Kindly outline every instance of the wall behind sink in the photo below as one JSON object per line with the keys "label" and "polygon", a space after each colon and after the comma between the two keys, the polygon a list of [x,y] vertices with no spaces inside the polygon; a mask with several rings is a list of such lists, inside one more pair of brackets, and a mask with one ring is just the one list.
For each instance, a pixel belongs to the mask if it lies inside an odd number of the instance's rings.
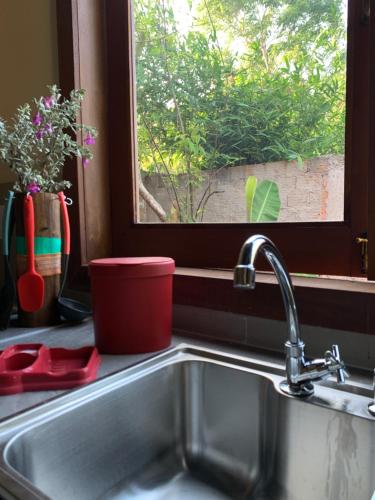
{"label": "wall behind sink", "polygon": [[[0,93],[0,117],[8,121],[14,113],[17,107],[34,98],[46,94],[46,85],[59,83],[57,42],[56,7],[56,0],[0,0],[0,52],[1,70]],[[1,217],[6,192],[13,184],[13,175],[6,166],[0,163],[0,215]],[[0,282],[1,284],[3,269],[0,265]]]}

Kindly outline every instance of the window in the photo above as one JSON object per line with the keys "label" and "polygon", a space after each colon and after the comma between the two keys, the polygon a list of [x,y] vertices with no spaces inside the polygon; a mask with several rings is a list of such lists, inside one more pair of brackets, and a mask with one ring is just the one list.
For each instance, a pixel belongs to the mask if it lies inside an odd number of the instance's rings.
{"label": "window", "polygon": [[[348,1],[347,78],[345,160],[344,215],[342,221],[328,222],[302,222],[211,224],[181,224],[137,223],[139,202],[137,160],[135,134],[136,128],[135,95],[134,39],[132,25],[132,5],[130,0],[79,2],[71,0],[73,8],[71,13],[73,32],[70,37],[65,31],[65,38],[70,38],[72,54],[76,48],[72,41],[77,42],[77,26],[88,27],[90,18],[85,11],[96,11],[96,19],[101,19],[104,13],[106,21],[106,44],[108,99],[100,109],[109,114],[109,167],[104,156],[97,168],[98,173],[94,180],[94,170],[79,184],[84,187],[85,206],[79,210],[91,211],[90,219],[97,218],[96,227],[100,222],[112,225],[112,254],[117,255],[169,255],[175,258],[178,265],[183,266],[232,268],[236,261],[239,249],[245,239],[252,234],[261,232],[267,235],[278,245],[291,271],[309,273],[352,275],[360,275],[361,251],[355,240],[358,235],[369,229],[367,215],[368,209],[367,188],[369,148],[369,57],[370,45],[369,28],[363,8],[363,3],[352,0]],[[101,41],[85,45],[87,53],[102,55],[104,34]],[[86,248],[95,248],[97,238],[95,233],[87,231]],[[85,74],[87,60],[81,58],[81,75]],[[91,65],[92,73],[96,78],[101,71]],[[110,209],[106,203],[107,197],[104,192],[110,190]],[[108,169],[110,176],[110,187],[105,185]],[[335,2],[321,0],[320,4],[329,6]],[[77,86],[77,75],[71,75],[71,79]],[[103,219],[103,213],[99,208],[104,204],[106,215]],[[100,32],[100,21],[93,23]],[[85,44],[84,37],[80,37],[79,44]],[[90,80],[85,79],[82,86],[90,84]],[[60,39],[64,34],[60,29]]]}
{"label": "window", "polygon": [[198,222],[213,223],[342,221],[344,204],[344,178],[347,0],[305,2],[250,0],[133,0],[134,10],[137,147],[138,154],[140,201],[139,222]]}

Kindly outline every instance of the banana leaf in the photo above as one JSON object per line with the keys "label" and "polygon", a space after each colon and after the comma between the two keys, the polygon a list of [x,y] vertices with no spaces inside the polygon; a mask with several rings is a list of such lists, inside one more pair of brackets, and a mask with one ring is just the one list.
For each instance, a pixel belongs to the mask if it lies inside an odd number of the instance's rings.
{"label": "banana leaf", "polygon": [[277,221],[279,216],[281,206],[278,187],[275,182],[267,180],[262,180],[256,187],[252,202],[251,209],[248,213],[250,213],[250,222],[268,222]]}

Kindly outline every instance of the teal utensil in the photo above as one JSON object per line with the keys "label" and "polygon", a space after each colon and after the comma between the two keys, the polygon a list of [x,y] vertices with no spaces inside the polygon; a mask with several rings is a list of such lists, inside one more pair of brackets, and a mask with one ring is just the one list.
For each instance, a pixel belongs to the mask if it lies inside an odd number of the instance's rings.
{"label": "teal utensil", "polygon": [[16,288],[10,265],[9,255],[10,243],[10,239],[13,227],[13,209],[14,191],[8,191],[8,195],[6,201],[3,214],[2,227],[2,247],[4,271],[4,283],[0,291],[0,330],[5,330],[9,325],[12,308],[16,298]]}

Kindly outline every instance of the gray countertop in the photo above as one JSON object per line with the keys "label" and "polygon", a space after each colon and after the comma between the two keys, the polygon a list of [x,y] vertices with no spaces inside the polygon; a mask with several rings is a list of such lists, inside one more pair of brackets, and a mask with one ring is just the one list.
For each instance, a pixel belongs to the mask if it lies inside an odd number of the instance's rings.
{"label": "gray countertop", "polygon": [[[56,327],[26,329],[22,328],[11,328],[1,333],[0,350],[4,350],[5,347],[15,344],[34,343],[42,343],[50,347],[78,348],[83,346],[94,345],[94,338],[93,325],[91,319],[79,325],[72,325],[66,324]],[[0,420],[5,419],[17,413],[36,405],[40,404],[67,391],[58,391],[50,390],[46,391],[27,392],[6,396],[0,396]],[[137,355],[101,355],[101,363],[97,378],[102,378],[109,374],[125,368],[150,356],[153,354],[139,354]]]}
{"label": "gray countertop", "polygon": [[[93,324],[90,319],[79,325],[64,324],[56,327],[36,328],[32,329],[10,328],[0,334],[0,351],[9,345],[29,343],[41,343],[51,347],[78,348],[83,346],[94,345],[94,335]],[[179,335],[174,335],[172,341],[172,347],[184,342],[203,347],[208,346],[227,353],[243,356],[248,356],[254,359],[275,363],[281,367],[285,366],[284,356],[279,353],[251,349],[243,346],[234,346],[230,344],[213,341],[208,339],[186,336],[184,332],[178,331]],[[0,396],[0,422],[18,413],[37,405],[41,404],[66,392],[62,391],[49,390],[45,391],[26,392],[7,396]],[[101,354],[101,363],[97,378],[101,378],[153,356],[155,353],[132,355],[107,355]],[[368,375],[351,371],[351,384],[357,384],[368,388],[371,381]]]}

